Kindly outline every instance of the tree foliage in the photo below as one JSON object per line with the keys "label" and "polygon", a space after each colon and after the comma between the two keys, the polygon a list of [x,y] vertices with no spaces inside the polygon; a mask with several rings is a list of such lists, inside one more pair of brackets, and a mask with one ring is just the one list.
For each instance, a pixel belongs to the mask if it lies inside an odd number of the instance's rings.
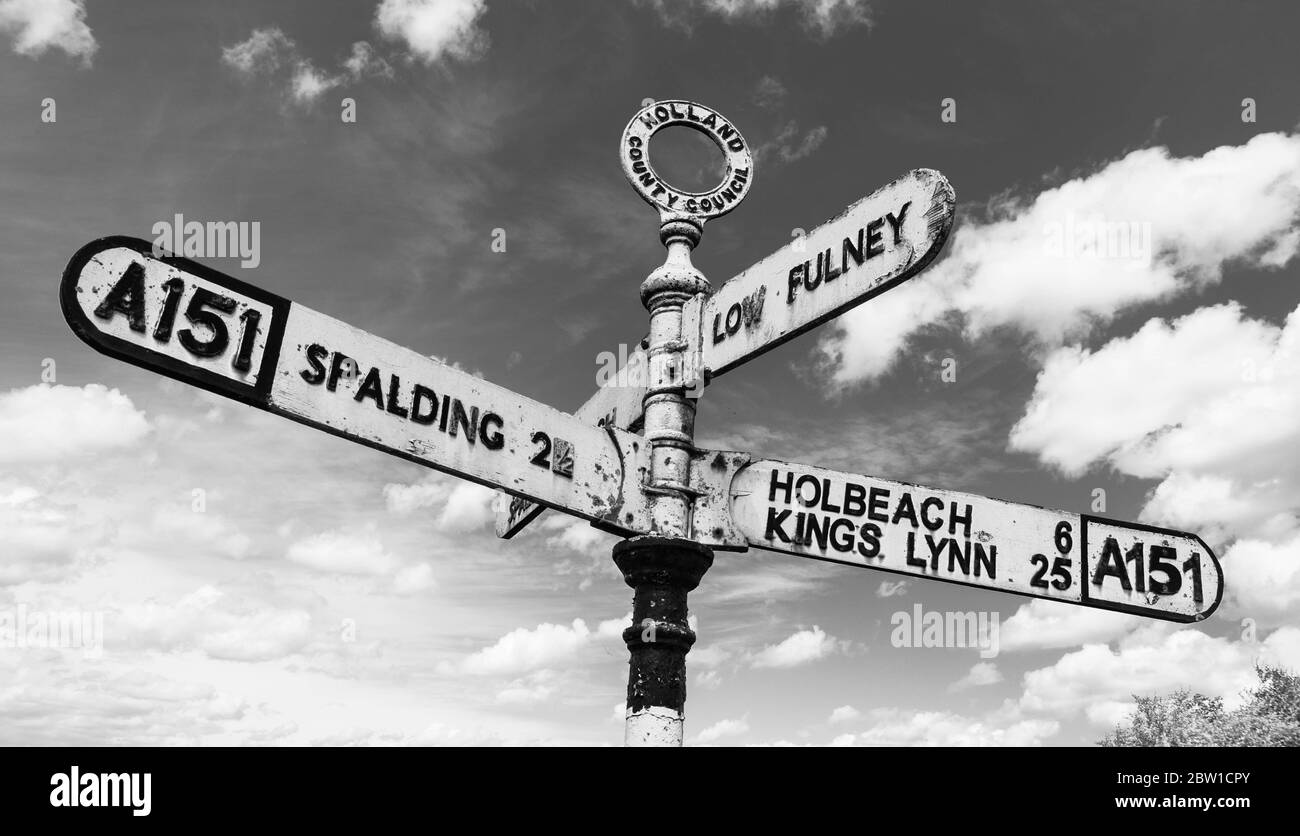
{"label": "tree foliage", "polygon": [[1222,699],[1182,690],[1167,695],[1142,697],[1134,695],[1137,705],[1127,724],[1118,726],[1113,733],[1098,742],[1105,747],[1220,746],[1300,746],[1300,677],[1280,667],[1256,664],[1259,685],[1245,691],[1242,705],[1234,710],[1225,710]]}

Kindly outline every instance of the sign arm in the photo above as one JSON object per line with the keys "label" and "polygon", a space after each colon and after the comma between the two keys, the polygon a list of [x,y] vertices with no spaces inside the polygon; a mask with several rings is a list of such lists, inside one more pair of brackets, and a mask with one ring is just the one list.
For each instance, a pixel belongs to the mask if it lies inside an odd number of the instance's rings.
{"label": "sign arm", "polygon": [[803,557],[1184,623],[1203,621],[1217,609],[1223,594],[1223,570],[1213,550],[1195,534],[893,481],[765,459],[739,470],[728,491],[734,523],[750,546]]}

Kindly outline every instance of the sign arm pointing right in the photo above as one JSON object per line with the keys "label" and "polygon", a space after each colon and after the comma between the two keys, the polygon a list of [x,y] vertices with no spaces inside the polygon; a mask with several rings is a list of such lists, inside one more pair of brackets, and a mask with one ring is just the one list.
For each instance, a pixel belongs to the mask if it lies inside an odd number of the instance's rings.
{"label": "sign arm pointing right", "polygon": [[751,546],[794,555],[1184,623],[1202,621],[1215,611],[1223,595],[1222,569],[1216,556],[1200,537],[1189,533],[1020,504],[991,498],[765,459],[745,467],[733,478],[730,494],[733,522]]}

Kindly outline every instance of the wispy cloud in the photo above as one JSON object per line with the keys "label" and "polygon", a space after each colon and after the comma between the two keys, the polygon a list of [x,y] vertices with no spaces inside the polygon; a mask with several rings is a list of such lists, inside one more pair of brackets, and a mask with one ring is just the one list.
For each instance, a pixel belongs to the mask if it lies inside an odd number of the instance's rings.
{"label": "wispy cloud", "polygon": [[712,16],[731,22],[763,22],[771,19],[774,13],[784,8],[792,9],[798,14],[805,29],[821,38],[829,38],[844,29],[856,27],[870,27],[872,23],[871,4],[868,0],[636,0],[654,8],[660,15],[666,24],[690,30],[701,16]]}
{"label": "wispy cloud", "polygon": [[297,44],[277,26],[256,29],[243,41],[222,48],[222,62],[241,76],[270,78],[282,84],[290,101],[299,106],[311,106],[326,92],[366,77],[393,77],[393,67],[364,40],[353,44],[349,55],[341,61],[337,72],[330,73],[319,68],[308,58],[303,56]]}

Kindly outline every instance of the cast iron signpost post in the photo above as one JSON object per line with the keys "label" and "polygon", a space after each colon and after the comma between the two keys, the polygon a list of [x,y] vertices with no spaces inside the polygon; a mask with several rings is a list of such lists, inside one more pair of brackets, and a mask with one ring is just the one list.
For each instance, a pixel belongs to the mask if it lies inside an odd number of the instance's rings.
{"label": "cast iron signpost post", "polygon": [[[666,258],[641,284],[641,299],[649,313],[649,333],[628,358],[629,375],[618,374],[572,416],[189,260],[155,253],[149,241],[120,237],[96,240],[75,253],[63,276],[59,297],[65,317],[78,337],[105,354],[414,462],[499,489],[497,534],[512,537],[547,507],[563,511],[622,537],[612,557],[634,591],[633,622],[623,633],[630,655],[625,734],[626,745],[681,745],[684,733],[685,657],[696,638],[688,622],[687,596],[712,564],[714,550],[765,550],[1184,623],[1207,619],[1223,597],[1223,575],[1217,559],[1199,536],[888,480],[694,447],[695,400],[709,380],[922,272],[940,252],[952,227],[956,198],[942,174],[919,168],[872,193],[803,237],[780,248],[711,292],[710,283],[690,261],[707,221],[733,210],[753,183],[753,155],[737,128],[714,110],[690,101],[654,102],[630,120],[619,144],[623,169],[639,195],[657,209]],[[722,182],[708,192],[686,193],[664,182],[648,162],[652,135],[674,125],[701,131],[718,145],[728,162]]]}

